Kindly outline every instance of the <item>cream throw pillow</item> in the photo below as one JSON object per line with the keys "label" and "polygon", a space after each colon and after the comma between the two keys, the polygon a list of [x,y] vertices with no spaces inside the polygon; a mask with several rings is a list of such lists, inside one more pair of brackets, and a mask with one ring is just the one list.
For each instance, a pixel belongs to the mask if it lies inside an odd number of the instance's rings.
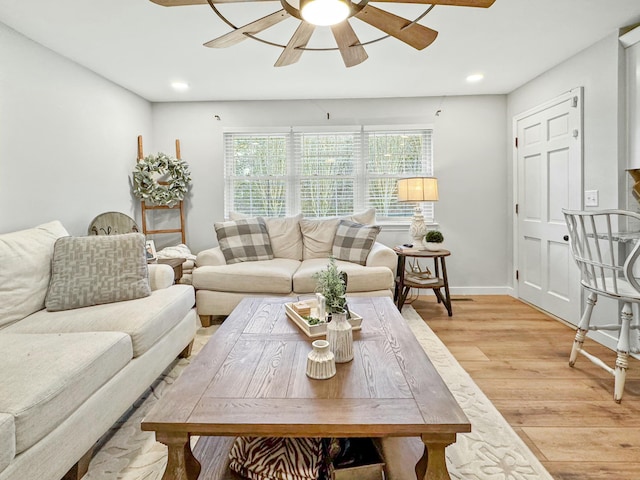
{"label": "cream throw pillow", "polygon": [[332,255],[334,240],[338,226],[341,220],[347,220],[364,225],[372,225],[375,221],[375,208],[370,209],[348,216],[323,219],[300,219],[300,226],[304,244],[303,255],[303,259],[328,258]]}
{"label": "cream throw pillow", "polygon": [[[299,223],[302,218],[301,213],[295,216],[285,217],[262,217],[265,221],[272,248],[274,258],[283,258],[302,261],[303,249],[303,245],[302,236]],[[251,216],[238,212],[229,212],[230,220],[248,219]]]}
{"label": "cream throw pillow", "polygon": [[350,216],[341,217],[340,219],[350,220],[350,221],[364,225],[374,225],[376,222],[376,212],[375,208],[370,208],[364,211],[356,213]]}
{"label": "cream throw pillow", "polygon": [[58,238],[70,235],[58,220],[29,229],[0,235],[0,327],[21,319],[35,312],[43,309],[51,272],[51,260],[54,248],[54,244]]}

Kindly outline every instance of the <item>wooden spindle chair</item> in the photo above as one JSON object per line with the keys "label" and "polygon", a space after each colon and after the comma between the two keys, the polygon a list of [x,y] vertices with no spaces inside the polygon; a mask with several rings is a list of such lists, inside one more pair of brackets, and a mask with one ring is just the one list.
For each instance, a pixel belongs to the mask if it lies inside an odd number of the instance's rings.
{"label": "wooden spindle chair", "polygon": [[[624,389],[629,353],[639,353],[637,338],[633,341],[634,347],[630,347],[630,336],[633,330],[639,331],[638,320],[634,318],[632,303],[640,303],[640,285],[633,273],[635,263],[640,254],[640,242],[629,243],[632,235],[619,232],[631,225],[637,228],[640,224],[640,215],[622,210],[576,211],[563,210],[569,233],[571,251],[581,273],[581,286],[588,293],[585,310],[579,322],[568,365],[573,367],[579,353],[615,377],[614,400],[620,404]],[[583,350],[584,339],[588,331],[618,331],[616,367],[612,368],[599,358]],[[599,295],[618,300],[622,305],[619,323],[594,326],[590,325],[592,312]]]}

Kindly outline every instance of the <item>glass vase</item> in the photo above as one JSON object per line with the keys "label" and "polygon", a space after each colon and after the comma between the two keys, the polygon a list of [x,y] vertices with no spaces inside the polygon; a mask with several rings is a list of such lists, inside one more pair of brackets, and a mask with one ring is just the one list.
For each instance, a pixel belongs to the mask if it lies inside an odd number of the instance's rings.
{"label": "glass vase", "polygon": [[353,342],[352,325],[348,322],[346,310],[341,312],[332,312],[332,321],[328,323],[326,329],[326,336],[330,350],[334,353],[336,363],[345,363],[353,360]]}
{"label": "glass vase", "polygon": [[335,375],[336,371],[334,355],[329,347],[329,343],[325,340],[317,340],[312,343],[313,350],[308,354],[306,372],[307,376],[314,379],[327,379],[332,377]]}

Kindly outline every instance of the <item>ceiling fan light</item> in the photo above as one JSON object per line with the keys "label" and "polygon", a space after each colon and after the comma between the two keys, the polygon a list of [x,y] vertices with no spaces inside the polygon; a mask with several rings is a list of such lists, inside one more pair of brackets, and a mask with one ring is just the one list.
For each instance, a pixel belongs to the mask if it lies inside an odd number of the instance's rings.
{"label": "ceiling fan light", "polygon": [[300,11],[303,19],[309,23],[319,26],[328,26],[337,24],[347,19],[351,11],[350,7],[345,0],[308,0],[306,2],[301,0],[301,7]]}

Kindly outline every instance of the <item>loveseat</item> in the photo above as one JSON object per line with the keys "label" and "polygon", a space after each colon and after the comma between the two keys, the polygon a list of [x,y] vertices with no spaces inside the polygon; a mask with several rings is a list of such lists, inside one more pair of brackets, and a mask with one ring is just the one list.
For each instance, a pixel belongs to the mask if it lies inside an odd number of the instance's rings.
{"label": "loveseat", "polygon": [[[347,296],[392,296],[397,260],[394,250],[374,240],[380,229],[375,226],[375,209],[369,210],[349,216],[325,219],[309,219],[298,216],[264,218],[269,254],[263,255],[265,249],[255,239],[266,236],[255,223],[253,232],[229,238],[229,230],[234,234],[244,228],[250,228],[240,222],[256,222],[254,218],[231,212],[230,221],[217,223],[215,227],[220,245],[200,252],[197,256],[193,277],[193,285],[196,289],[196,302],[198,313],[204,325],[208,323],[212,316],[228,316],[245,296],[280,296],[285,297],[313,294],[316,288],[315,273],[325,268],[331,256],[335,257],[338,269],[347,273]],[[233,258],[239,251],[241,260]],[[253,260],[256,256],[265,259]],[[251,253],[247,255],[248,247]]]}
{"label": "loveseat", "polygon": [[[144,250],[144,237],[138,233],[99,237],[70,237],[60,222],[54,221],[31,229],[0,235],[0,480],[58,480],[62,478],[80,478],[95,443],[179,355],[188,355],[199,323],[194,307],[194,291],[190,285],[173,285],[173,270],[167,265],[147,265]],[[113,298],[114,292],[125,299]]]}

